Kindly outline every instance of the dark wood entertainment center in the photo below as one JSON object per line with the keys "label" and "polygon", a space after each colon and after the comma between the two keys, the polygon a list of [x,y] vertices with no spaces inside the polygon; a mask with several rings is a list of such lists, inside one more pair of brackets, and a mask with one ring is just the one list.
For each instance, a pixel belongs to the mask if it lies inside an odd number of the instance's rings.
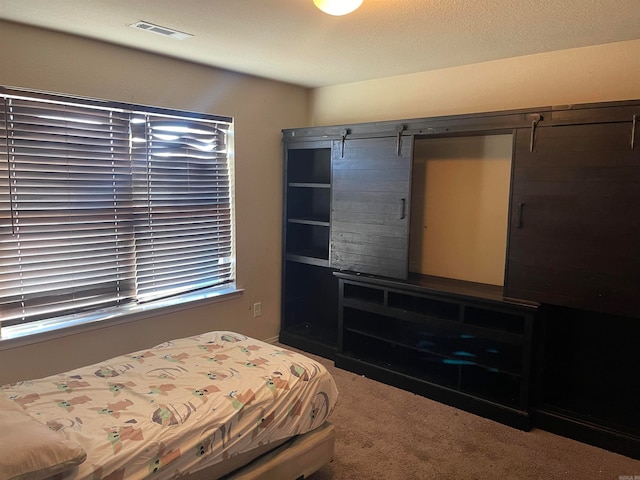
{"label": "dark wood entertainment center", "polygon": [[[284,171],[283,270],[281,342],[335,360],[335,365],[525,430],[538,427],[640,459],[640,387],[638,343],[640,339],[640,171],[640,100],[629,101],[547,107],[510,111],[283,130],[285,166]],[[411,229],[418,228],[410,220],[422,192],[416,192],[417,150],[430,151],[433,139],[450,139],[453,143],[474,137],[492,138],[501,134],[511,145],[504,208],[504,265],[496,265],[501,277],[499,282],[484,283],[473,270],[448,278],[409,268],[431,247],[428,241],[410,244]],[[499,208],[482,218],[500,219]],[[444,255],[457,256],[455,241]],[[467,237],[480,229],[461,227]]]}

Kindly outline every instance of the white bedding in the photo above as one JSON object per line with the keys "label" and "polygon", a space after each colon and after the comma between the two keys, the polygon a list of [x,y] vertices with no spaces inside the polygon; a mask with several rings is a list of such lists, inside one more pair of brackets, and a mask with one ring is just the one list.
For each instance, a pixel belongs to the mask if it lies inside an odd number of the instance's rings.
{"label": "white bedding", "polygon": [[334,408],[338,395],[334,381],[322,365],[302,355],[232,332],[210,332],[202,335],[170,341],[149,349],[49,377],[0,387],[0,395],[16,403],[26,414],[82,446],[87,451],[87,459],[80,466],[66,472],[63,479],[142,479],[154,472],[154,478],[173,478],[202,469],[260,446],[309,431],[323,424]]}

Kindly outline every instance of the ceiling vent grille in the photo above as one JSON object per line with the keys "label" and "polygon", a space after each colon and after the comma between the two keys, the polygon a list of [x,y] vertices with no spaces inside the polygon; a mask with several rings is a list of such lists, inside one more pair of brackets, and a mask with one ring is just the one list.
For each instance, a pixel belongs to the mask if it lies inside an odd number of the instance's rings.
{"label": "ceiling vent grille", "polygon": [[145,21],[139,21],[129,25],[130,27],[149,32],[164,36],[169,37],[176,39],[181,40],[193,37],[193,35],[175,30],[169,28],[156,25]]}

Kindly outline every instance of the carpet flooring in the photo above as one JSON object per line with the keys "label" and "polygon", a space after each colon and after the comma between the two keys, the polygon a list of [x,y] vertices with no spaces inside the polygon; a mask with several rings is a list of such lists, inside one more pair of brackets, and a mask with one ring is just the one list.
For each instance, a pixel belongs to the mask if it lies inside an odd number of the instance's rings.
{"label": "carpet flooring", "polygon": [[335,367],[332,361],[312,355],[306,354],[324,364],[334,377],[340,392],[340,398],[331,418],[336,428],[336,441],[334,461],[312,475],[308,480],[368,480],[373,479],[462,480],[621,480],[640,478],[640,461],[541,430],[524,432]]}

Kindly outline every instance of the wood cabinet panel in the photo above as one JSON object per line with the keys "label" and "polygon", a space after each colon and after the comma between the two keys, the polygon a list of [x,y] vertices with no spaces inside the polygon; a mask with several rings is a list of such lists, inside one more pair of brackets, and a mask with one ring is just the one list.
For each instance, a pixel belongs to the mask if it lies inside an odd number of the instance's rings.
{"label": "wood cabinet panel", "polygon": [[640,315],[637,293],[640,289],[640,215],[637,207],[640,203],[640,149],[631,150],[630,142],[631,126],[630,122],[558,126],[537,129],[534,152],[530,152],[530,132],[522,129],[516,132],[507,276],[505,291],[506,296],[604,312]]}
{"label": "wood cabinet panel", "polygon": [[411,166],[413,137],[402,137],[400,152],[397,137],[380,138],[356,139],[334,142],[332,153],[333,174],[332,179],[332,195],[330,263],[332,268],[406,279],[408,269],[408,240]]}

